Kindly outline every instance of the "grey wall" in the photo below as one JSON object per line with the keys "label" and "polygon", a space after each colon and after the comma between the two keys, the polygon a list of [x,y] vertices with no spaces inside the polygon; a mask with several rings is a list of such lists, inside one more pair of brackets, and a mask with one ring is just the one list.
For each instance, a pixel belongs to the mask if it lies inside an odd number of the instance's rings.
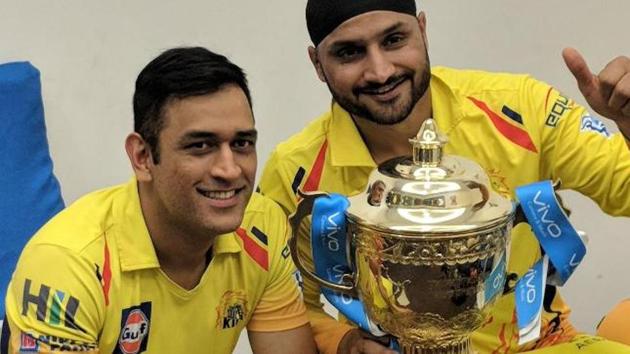
{"label": "grey wall", "polygon": [[[316,79],[305,52],[308,41],[303,17],[305,0],[224,0],[204,1],[94,0],[14,1],[0,0],[0,61],[29,60],[41,70],[48,131],[56,173],[60,180],[66,201],[70,202],[91,190],[127,180],[131,173],[122,142],[132,126],[131,98],[134,80],[140,69],[162,50],[179,45],[202,45],[223,53],[245,68],[250,77],[260,138],[259,157],[261,167],[274,145],[298,130],[327,107],[330,98],[325,86]],[[561,0],[539,1],[495,0],[477,1],[455,0],[426,0],[418,3],[427,12],[430,56],[433,64],[501,71],[527,72],[550,83],[579,102],[584,102],[561,58],[560,51],[565,46],[573,46],[581,50],[596,72],[617,54],[630,55],[628,19],[630,0],[610,0],[603,2]],[[622,298],[630,297],[629,267],[630,223],[628,218],[613,218],[603,215],[591,201],[570,192],[567,200],[573,208],[575,224],[590,234],[589,253],[584,263],[563,291],[567,300],[574,308],[573,320],[579,328],[590,333],[608,308]],[[236,352],[250,353],[245,342]]]}

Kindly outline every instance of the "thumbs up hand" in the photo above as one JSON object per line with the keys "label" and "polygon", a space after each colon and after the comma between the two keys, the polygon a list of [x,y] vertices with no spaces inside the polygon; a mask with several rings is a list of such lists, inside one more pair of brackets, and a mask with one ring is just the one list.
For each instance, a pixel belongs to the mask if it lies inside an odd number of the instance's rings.
{"label": "thumbs up hand", "polygon": [[562,53],[565,63],[577,81],[578,87],[588,103],[594,111],[605,117],[615,121],[624,135],[630,138],[630,58],[626,56],[620,56],[610,61],[600,73],[596,75],[592,73],[585,60],[579,52],[572,48],[565,48]]}

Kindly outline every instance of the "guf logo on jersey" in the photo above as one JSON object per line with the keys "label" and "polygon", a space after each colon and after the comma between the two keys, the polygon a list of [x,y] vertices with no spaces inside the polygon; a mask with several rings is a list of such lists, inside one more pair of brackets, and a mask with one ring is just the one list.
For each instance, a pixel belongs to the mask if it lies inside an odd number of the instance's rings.
{"label": "guf logo on jersey", "polygon": [[39,348],[38,341],[30,334],[25,333],[21,333],[20,344],[20,353],[25,352],[38,352]]}
{"label": "guf logo on jersey", "polygon": [[133,306],[122,311],[121,324],[121,330],[117,347],[113,354],[137,354],[146,351],[148,343],[150,326],[151,308],[151,302],[144,302],[137,306]]}

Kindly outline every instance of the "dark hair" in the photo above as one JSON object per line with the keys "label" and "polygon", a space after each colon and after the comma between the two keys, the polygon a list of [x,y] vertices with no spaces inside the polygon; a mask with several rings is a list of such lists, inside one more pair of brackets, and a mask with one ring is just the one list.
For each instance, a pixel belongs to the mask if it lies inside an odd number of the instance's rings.
{"label": "dark hair", "polygon": [[164,125],[164,109],[170,100],[215,93],[228,84],[236,84],[242,89],[251,108],[252,103],[246,77],[242,69],[228,60],[225,56],[213,52],[201,47],[181,47],[167,50],[147,64],[137,77],[133,99],[134,121],[134,131],[141,135],[149,146],[155,163],[159,163],[159,135]]}

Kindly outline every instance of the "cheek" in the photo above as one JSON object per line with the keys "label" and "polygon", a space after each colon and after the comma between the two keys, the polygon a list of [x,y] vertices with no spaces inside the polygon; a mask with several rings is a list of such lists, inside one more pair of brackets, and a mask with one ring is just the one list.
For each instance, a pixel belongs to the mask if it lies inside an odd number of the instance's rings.
{"label": "cheek", "polygon": [[361,77],[361,72],[360,68],[356,65],[348,64],[337,64],[333,70],[328,70],[325,72],[326,76],[326,80],[330,86],[334,88],[336,91],[340,91],[342,92],[351,90],[357,84]]}
{"label": "cheek", "polygon": [[172,177],[174,184],[185,184],[189,182],[194,182],[202,179],[206,172],[209,161],[196,160],[198,161],[183,161],[174,168]]}
{"label": "cheek", "polygon": [[411,68],[415,68],[424,67],[424,62],[425,64],[427,60],[426,53],[424,47],[419,44],[409,48],[401,54],[400,60],[405,63],[407,67]]}
{"label": "cheek", "polygon": [[257,164],[257,156],[255,152],[250,155],[244,156],[239,160],[239,165],[242,171],[245,178],[253,183],[256,174]]}

